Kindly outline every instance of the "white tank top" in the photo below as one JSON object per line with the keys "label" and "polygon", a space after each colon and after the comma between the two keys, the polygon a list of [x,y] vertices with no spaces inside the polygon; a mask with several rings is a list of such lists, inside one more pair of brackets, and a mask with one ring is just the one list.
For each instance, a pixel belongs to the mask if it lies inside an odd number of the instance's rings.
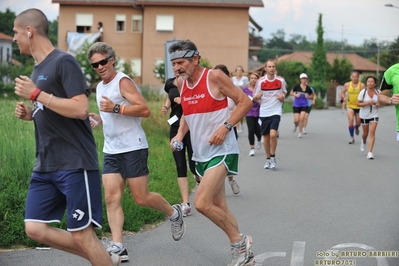
{"label": "white tank top", "polygon": [[[141,118],[106,112],[99,112],[103,123],[104,143],[103,153],[117,154],[148,148],[148,144],[146,138],[145,133],[141,125]],[[126,77],[133,83],[135,82],[123,73],[118,72],[114,79],[109,83],[104,85],[101,81],[97,86],[96,97],[98,108],[100,105],[100,101],[103,100],[102,96],[106,96],[116,104],[124,105],[128,106],[132,104],[121,96],[119,84],[121,79]]]}

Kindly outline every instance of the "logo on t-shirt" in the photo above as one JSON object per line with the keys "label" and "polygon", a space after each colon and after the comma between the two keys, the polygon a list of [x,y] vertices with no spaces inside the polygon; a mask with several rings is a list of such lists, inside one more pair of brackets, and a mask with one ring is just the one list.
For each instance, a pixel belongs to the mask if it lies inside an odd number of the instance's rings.
{"label": "logo on t-shirt", "polygon": [[276,90],[280,90],[282,86],[282,82],[280,80],[276,79],[272,81],[266,80],[261,83],[261,90],[266,91]]}

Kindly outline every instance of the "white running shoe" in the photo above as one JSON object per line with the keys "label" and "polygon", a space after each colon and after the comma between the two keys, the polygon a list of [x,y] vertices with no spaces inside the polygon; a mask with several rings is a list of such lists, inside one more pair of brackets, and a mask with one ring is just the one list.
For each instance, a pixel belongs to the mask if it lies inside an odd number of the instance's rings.
{"label": "white running shoe", "polygon": [[270,160],[270,169],[275,170],[277,166],[277,162],[275,157],[271,157]]}
{"label": "white running shoe", "polygon": [[374,159],[373,153],[372,152],[368,152],[367,155],[367,159]]}
{"label": "white running shoe", "polygon": [[124,262],[129,260],[128,253],[124,245],[122,249],[118,246],[112,241],[111,240],[108,244],[108,248],[106,249],[108,253],[112,253],[115,254],[119,256],[121,260],[121,262]]}
{"label": "white running shoe", "polygon": [[180,204],[176,204],[172,206],[178,213],[178,217],[176,219],[172,220],[170,218],[171,224],[172,236],[175,241],[179,241],[184,236],[186,228],[185,229],[185,224],[183,220],[183,216]]}
{"label": "white running shoe", "polygon": [[264,164],[264,169],[269,169],[271,165],[271,160],[269,159],[267,159],[265,165]]}
{"label": "white running shoe", "polygon": [[182,208],[183,217],[190,216],[192,214],[191,211],[191,207],[189,203],[183,203],[185,202],[181,203],[181,210]]}
{"label": "white running shoe", "polygon": [[252,238],[249,236],[243,235],[243,240],[239,242],[231,244],[232,260],[228,266],[241,266],[247,263],[248,258],[251,253],[250,248],[252,244]]}
{"label": "white running shoe", "polygon": [[234,180],[229,181],[229,183],[231,187],[233,194],[239,194],[240,190],[238,183],[237,184],[236,180],[232,179]]}
{"label": "white running shoe", "polygon": [[305,127],[302,129],[302,133],[306,135],[307,133]]}
{"label": "white running shoe", "polygon": [[121,257],[118,255],[114,253],[110,252],[109,253],[109,254],[111,258],[113,265],[114,266],[120,266],[121,262]]}
{"label": "white running shoe", "polygon": [[302,136],[302,134],[300,133],[298,133],[297,138],[301,138]]}
{"label": "white running shoe", "polygon": [[296,127],[295,123],[292,129],[292,132],[295,133],[297,129],[297,125]]}
{"label": "white running shoe", "polygon": [[254,156],[255,154],[255,150],[253,149],[251,149],[249,153],[249,156]]}
{"label": "white running shoe", "polygon": [[256,148],[256,149],[260,149],[261,147],[262,142],[261,141],[257,141]]}
{"label": "white running shoe", "polygon": [[363,152],[364,152],[365,148],[364,150],[365,146],[363,142],[364,141],[361,141],[360,147],[360,151]]}

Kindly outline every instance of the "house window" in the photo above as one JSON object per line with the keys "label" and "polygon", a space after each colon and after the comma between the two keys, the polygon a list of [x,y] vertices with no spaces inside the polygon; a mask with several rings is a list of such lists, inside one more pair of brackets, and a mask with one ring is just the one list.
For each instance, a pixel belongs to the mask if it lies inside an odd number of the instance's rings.
{"label": "house window", "polygon": [[133,15],[132,18],[132,32],[142,32],[142,15]]}
{"label": "house window", "polygon": [[116,31],[119,32],[123,32],[125,31],[126,15],[122,14],[117,14],[116,17]]}
{"label": "house window", "polygon": [[75,18],[76,28],[76,32],[85,33],[91,32],[91,28],[93,24],[93,14],[88,14],[78,13]]}
{"label": "house window", "polygon": [[159,32],[173,32],[174,26],[174,19],[173,15],[156,15],[156,31]]}
{"label": "house window", "polygon": [[134,58],[136,59],[131,59],[131,65],[132,71],[133,76],[138,77],[140,77],[142,75],[141,66],[141,59],[139,58]]}

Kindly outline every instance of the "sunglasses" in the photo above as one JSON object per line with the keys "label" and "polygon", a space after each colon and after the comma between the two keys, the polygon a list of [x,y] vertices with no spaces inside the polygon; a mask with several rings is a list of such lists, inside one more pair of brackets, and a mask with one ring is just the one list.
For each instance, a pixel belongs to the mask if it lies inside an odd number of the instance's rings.
{"label": "sunglasses", "polygon": [[91,66],[96,69],[100,66],[99,65],[103,66],[107,64],[110,58],[111,60],[112,56],[111,56],[109,57],[108,57],[100,61],[93,63],[91,63]]}

